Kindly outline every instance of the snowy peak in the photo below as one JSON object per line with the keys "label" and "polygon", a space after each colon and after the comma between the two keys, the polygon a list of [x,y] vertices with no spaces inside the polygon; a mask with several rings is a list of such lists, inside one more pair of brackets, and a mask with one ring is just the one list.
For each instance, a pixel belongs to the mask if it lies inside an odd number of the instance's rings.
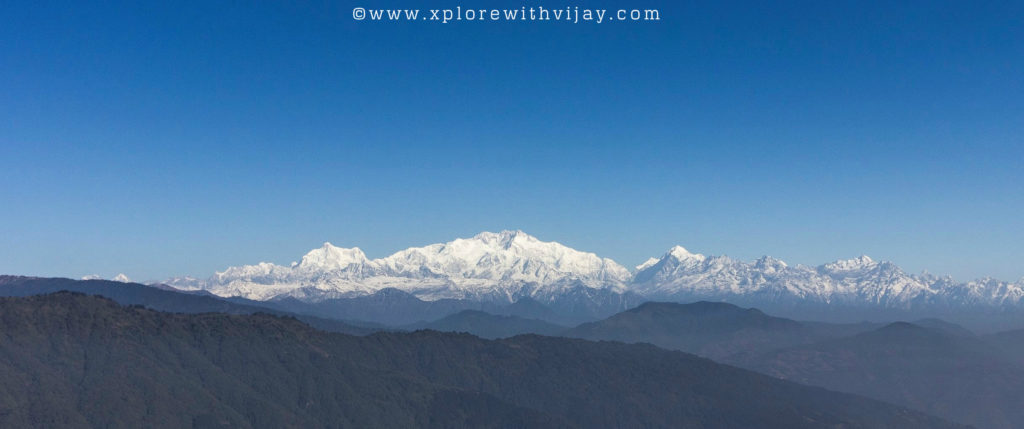
{"label": "snowy peak", "polygon": [[345,269],[352,265],[367,264],[369,261],[363,251],[357,247],[349,248],[345,248],[337,247],[326,241],[322,247],[312,250],[303,256],[297,267],[303,269],[316,269],[328,271]]}
{"label": "snowy peak", "polygon": [[756,268],[765,272],[769,272],[773,273],[788,268],[788,265],[783,261],[779,259],[769,256],[763,256],[754,263],[754,265]]}
{"label": "snowy peak", "polygon": [[875,269],[879,264],[867,255],[862,255],[856,258],[835,261],[822,266],[823,270],[829,273],[836,274],[842,274],[854,272],[860,272]]}
{"label": "snowy peak", "polygon": [[642,271],[647,269],[659,263],[662,259],[651,257],[643,263],[635,267],[635,271]]}
{"label": "snowy peak", "polygon": [[696,253],[692,253],[682,246],[676,245],[671,248],[659,259],[653,262],[650,260],[644,264],[638,267],[638,272],[643,271],[660,271],[664,272],[677,271],[681,269],[694,269],[709,261],[708,257],[702,254]]}
{"label": "snowy peak", "polygon": [[485,232],[468,239],[457,239],[451,242],[404,250],[381,260],[382,265],[395,273],[414,275],[425,272],[452,278],[466,278],[513,282],[548,283],[565,280],[579,280],[589,284],[605,281],[625,281],[628,277],[628,271],[609,259],[603,259],[594,254],[575,250],[556,242],[545,242],[520,231],[503,231],[498,233]]}
{"label": "snowy peak", "polygon": [[[123,273],[120,273],[111,279],[111,281],[126,283],[131,283],[132,281],[128,276]],[[104,280],[104,277],[97,274],[92,274],[81,277],[81,280]]]}
{"label": "snowy peak", "polygon": [[659,258],[651,258],[640,265],[636,266],[636,274],[646,277],[650,277],[654,272],[663,271],[671,271],[676,269],[681,266],[692,267],[696,266],[706,261],[707,257],[704,255],[690,252],[682,246],[676,245],[671,248]]}
{"label": "snowy peak", "polygon": [[682,246],[676,245],[671,248],[657,260],[653,258],[638,267],[632,279],[634,289],[641,293],[653,293],[661,288],[661,284],[672,283],[672,279],[684,278],[690,275],[704,270],[714,262],[720,263],[729,260],[723,257],[715,258],[709,258],[704,255],[690,252]]}
{"label": "snowy peak", "polygon": [[766,255],[752,262],[737,261],[725,256],[706,256],[690,253],[681,248],[674,248],[657,263],[638,271],[631,286],[635,291],[653,299],[692,301],[696,300],[753,299],[775,302],[808,302],[830,304],[838,303],[862,305],[905,306],[928,299],[937,293],[928,283],[905,273],[896,265],[886,262],[879,263],[866,256],[829,263],[815,269],[801,265],[791,267],[781,260]]}
{"label": "snowy peak", "polygon": [[861,275],[878,269],[881,265],[892,266],[892,264],[886,262],[880,263],[875,261],[866,255],[860,255],[859,257],[848,259],[841,259],[834,262],[830,262],[820,266],[818,269],[825,274],[841,277]]}
{"label": "snowy peak", "polygon": [[666,253],[666,257],[671,257],[680,262],[687,261],[693,261],[700,262],[705,260],[707,258],[703,255],[690,252],[682,246],[677,245],[673,247]]}
{"label": "snowy peak", "polygon": [[362,296],[393,288],[428,301],[447,298],[512,302],[524,297],[549,302],[574,294],[590,296],[596,292],[616,294],[634,293],[651,300],[689,301],[704,300],[740,300],[751,304],[792,303],[834,304],[907,308],[925,305],[980,305],[999,306],[1024,304],[1024,280],[1012,283],[987,278],[960,284],[948,276],[910,275],[891,262],[878,262],[865,255],[812,267],[801,265],[791,266],[769,255],[749,262],[722,256],[706,256],[676,245],[657,258],[651,258],[637,266],[633,274],[616,262],[554,242],[543,241],[516,229],[497,232],[482,232],[471,237],[402,250],[384,258],[370,260],[358,247],[344,248],[327,243],[306,253],[298,262],[285,266],[265,262],[228,268],[206,279],[178,277],[164,283],[183,290],[206,290],[221,296],[237,296],[261,300],[288,297],[309,300]]}
{"label": "snowy peak", "polygon": [[[482,232],[468,240],[475,240],[489,245],[493,244],[500,248],[509,249],[518,242],[519,246],[530,245],[527,243],[537,243],[541,241],[519,230],[504,230],[498,233],[488,232]],[[457,239],[456,241],[464,241],[464,239]]]}
{"label": "snowy peak", "polygon": [[559,243],[542,241],[521,231],[502,231],[497,233],[483,232],[472,237],[403,250],[384,258],[370,260],[359,248],[343,248],[326,243],[303,256],[299,262],[284,266],[268,263],[231,267],[207,280],[171,279],[167,284],[181,288],[204,289],[223,296],[241,296],[254,299],[267,299],[283,296],[312,299],[366,294],[389,288],[401,290],[425,299],[457,298],[513,300],[518,297],[550,296],[578,287],[623,291],[630,276],[628,270],[611,260],[570,248]]}

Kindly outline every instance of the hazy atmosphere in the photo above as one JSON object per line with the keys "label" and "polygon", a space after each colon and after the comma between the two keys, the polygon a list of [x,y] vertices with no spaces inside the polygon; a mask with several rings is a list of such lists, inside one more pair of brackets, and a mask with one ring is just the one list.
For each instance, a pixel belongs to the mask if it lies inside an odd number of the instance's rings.
{"label": "hazy atmosphere", "polygon": [[255,2],[43,1],[0,3],[0,428],[567,429],[1024,429],[1024,2],[886,1],[775,1],[522,3],[432,0]]}
{"label": "hazy atmosphere", "polygon": [[159,280],[178,275],[207,276],[228,266],[268,261],[285,265],[326,241],[342,247],[359,246],[371,257],[487,231],[514,229],[616,260],[629,268],[680,244],[695,252],[752,260],[765,254],[808,266],[866,254],[916,273],[925,270],[965,281],[987,275],[1011,281],[1024,277],[1024,191],[1024,51],[1021,3],[911,2],[661,3],[660,21],[576,24],[553,22],[356,22],[349,1],[276,4],[9,2],[0,7],[0,200],[0,272],[71,277],[125,273],[138,280]]}

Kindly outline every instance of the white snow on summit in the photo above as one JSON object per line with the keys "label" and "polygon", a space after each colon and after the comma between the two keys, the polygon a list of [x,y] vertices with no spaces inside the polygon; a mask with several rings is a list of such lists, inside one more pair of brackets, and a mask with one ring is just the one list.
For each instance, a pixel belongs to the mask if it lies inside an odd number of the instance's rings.
{"label": "white snow on summit", "polygon": [[659,258],[650,258],[631,272],[614,261],[553,242],[542,241],[521,231],[494,232],[484,232],[468,238],[402,250],[384,258],[370,259],[358,248],[340,248],[327,242],[288,266],[269,263],[231,267],[204,280],[189,277],[173,278],[164,283],[186,291],[202,289],[221,296],[237,296],[259,300],[289,297],[309,300],[366,295],[394,287],[426,300],[449,298],[511,302],[523,296],[551,299],[578,289],[604,290],[620,294],[630,292],[655,300],[728,299],[738,297],[750,297],[773,302],[803,302],[907,308],[932,304],[1004,306],[1020,304],[1024,298],[1024,279],[1011,283],[988,278],[962,283],[925,273],[920,275],[908,274],[891,262],[878,262],[865,255],[815,266],[791,265],[768,255],[751,262],[735,260],[727,256],[706,256],[675,245]]}
{"label": "white snow on summit", "polygon": [[[120,273],[110,280],[113,281],[125,283],[131,283],[132,281],[128,276],[123,273]],[[81,280],[105,280],[104,277],[97,274],[92,274],[81,277]]]}
{"label": "white snow on summit", "polygon": [[451,242],[404,250],[380,260],[390,273],[412,277],[420,277],[425,269],[434,275],[441,275],[452,278],[476,279],[508,282],[549,283],[570,279],[576,279],[593,286],[607,281],[623,282],[629,279],[629,271],[609,259],[603,259],[592,253],[581,252],[555,242],[544,242],[520,231],[504,231],[499,233],[484,232],[469,239],[457,239]]}
{"label": "white snow on summit", "polygon": [[510,300],[517,296],[555,294],[563,289],[576,287],[609,288],[621,292],[631,275],[628,270],[609,259],[603,259],[592,253],[578,251],[554,242],[544,242],[520,231],[503,231],[499,233],[485,232],[470,238],[403,250],[384,258],[369,260],[359,248],[344,249],[326,243],[320,248],[310,251],[299,262],[288,267],[269,263],[228,268],[206,280],[184,279],[171,279],[166,284],[183,289],[204,289],[221,296],[238,296],[262,300],[285,296],[314,299],[363,295],[391,287],[414,293],[424,299],[461,298]]}
{"label": "white snow on summit", "polygon": [[658,263],[660,260],[659,258],[651,257],[643,263],[635,267],[635,271],[641,271],[646,269]]}
{"label": "white snow on summit", "polygon": [[655,262],[644,263],[634,274],[631,290],[651,299],[690,301],[700,299],[720,300],[738,297],[751,297],[772,302],[789,301],[877,306],[889,308],[906,308],[943,302],[990,305],[1019,304],[1024,294],[1024,283],[1013,284],[988,279],[959,284],[946,277],[939,278],[928,274],[917,276],[908,274],[891,262],[878,262],[865,255],[855,258],[827,263],[817,267],[791,266],[780,260],[766,256],[752,262],[738,261],[725,256],[706,257],[689,253],[676,246]]}

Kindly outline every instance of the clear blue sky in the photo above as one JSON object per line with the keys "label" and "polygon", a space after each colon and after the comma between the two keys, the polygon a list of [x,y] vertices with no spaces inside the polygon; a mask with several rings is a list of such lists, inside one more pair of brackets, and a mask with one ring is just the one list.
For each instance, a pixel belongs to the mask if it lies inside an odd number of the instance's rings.
{"label": "clear blue sky", "polygon": [[[663,18],[659,23],[376,23],[352,20],[352,7],[544,6],[555,9],[567,3],[413,1],[345,2],[122,2],[3,1],[0,12],[0,273],[67,276],[127,274],[138,280],[188,274],[205,276],[226,266],[263,261],[288,263],[324,241],[363,248],[371,257],[488,230],[519,229],[633,266],[678,244],[699,252],[751,259],[767,253],[794,263],[816,264],[864,253],[896,262],[913,273],[924,269],[965,279],[986,275],[1013,280],[1024,274],[1024,3],[810,1],[771,5],[760,2],[649,2]],[[579,2],[614,9],[637,2]]]}

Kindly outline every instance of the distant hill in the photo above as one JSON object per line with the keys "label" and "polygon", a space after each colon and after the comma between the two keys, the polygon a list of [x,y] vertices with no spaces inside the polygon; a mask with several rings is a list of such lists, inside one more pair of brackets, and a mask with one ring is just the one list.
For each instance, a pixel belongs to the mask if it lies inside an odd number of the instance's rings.
{"label": "distant hill", "polygon": [[203,293],[187,293],[133,283],[102,280],[76,280],[61,278],[47,278],[12,276],[0,276],[0,296],[20,297],[64,291],[78,292],[104,296],[124,305],[139,305],[160,311],[182,313],[210,313],[239,314],[267,313],[294,317],[318,329],[355,335],[363,335],[380,330],[379,328],[367,327],[332,319],[298,314],[292,314],[263,306],[235,303]]}
{"label": "distant hill", "polygon": [[351,298],[335,298],[314,302],[310,302],[288,297],[263,302],[239,298],[229,298],[234,302],[264,305],[285,311],[301,314],[307,314],[327,318],[341,318],[367,321],[392,326],[399,326],[434,320],[469,309],[495,311],[501,306],[481,302],[453,299],[442,299],[434,301],[424,301],[409,293],[394,289],[384,289],[370,295]]}
{"label": "distant hill", "polygon": [[1001,352],[1006,359],[1014,362],[1018,362],[1024,365],[1024,329],[1008,331],[985,336],[984,339],[995,348]]}
{"label": "distant hill", "polygon": [[405,326],[405,330],[412,330],[427,329],[445,332],[465,332],[483,338],[491,339],[506,338],[523,334],[535,334],[553,336],[563,332],[568,328],[535,319],[527,319],[515,316],[502,316],[474,310],[466,310],[435,321]]}
{"label": "distant hill", "polygon": [[802,386],[685,354],[648,346],[529,336],[491,342],[467,335],[423,331],[415,333],[378,333],[362,337],[320,332],[292,319],[268,315],[168,314],[137,307],[123,307],[110,300],[70,293],[0,300],[0,427],[304,427],[404,427],[568,427],[591,428],[633,427],[776,428],[947,428],[960,427],[936,418],[869,399]]}
{"label": "distant hill", "polygon": [[987,342],[944,324],[935,324],[945,329],[924,327],[900,321],[866,333],[794,347],[760,356],[747,363],[750,368],[789,380],[867,396],[910,407],[957,421],[973,424],[981,428],[996,429],[1024,428],[1024,362],[1009,357],[994,346],[1001,342]]}
{"label": "distant hill", "polygon": [[796,321],[767,315],[756,309],[745,309],[728,303],[701,302],[686,304],[650,302],[602,320],[583,324],[564,332],[565,336],[596,340],[612,340],[630,343],[645,342],[669,349],[691,352],[718,360],[735,361],[745,356],[797,344],[808,343],[825,336],[825,325],[820,325],[813,329]]}
{"label": "distant hill", "polygon": [[[287,297],[263,301],[257,301],[238,297],[226,299],[232,302],[248,305],[263,306],[293,313],[313,315],[318,317],[365,321],[394,327],[418,324],[436,320],[467,310],[481,311],[492,314],[540,320],[559,325],[575,325],[584,320],[594,320],[590,315],[594,309],[555,309],[528,297],[524,297],[510,304],[460,299],[441,299],[430,301],[423,300],[410,293],[391,288],[387,288],[368,295],[346,298],[334,298],[313,302]],[[584,301],[589,302],[599,297],[579,297]]]}
{"label": "distant hill", "polygon": [[927,318],[916,320],[911,322],[913,325],[938,330],[952,335],[966,337],[971,337],[975,336],[975,333],[968,329],[958,324],[935,318]]}
{"label": "distant hill", "polygon": [[565,331],[563,335],[594,340],[612,340],[630,343],[646,342],[665,348],[690,352],[793,381],[866,396],[903,405],[954,420],[977,425],[981,428],[1004,429],[1024,427],[1024,370],[1024,331],[1013,331],[981,337],[958,325],[936,319],[924,319],[916,322],[927,326],[902,322],[879,326],[873,323],[835,324],[796,321],[767,315],[755,309],[746,309],[723,303],[699,302],[691,304],[648,303],[597,322],[587,323]]}

